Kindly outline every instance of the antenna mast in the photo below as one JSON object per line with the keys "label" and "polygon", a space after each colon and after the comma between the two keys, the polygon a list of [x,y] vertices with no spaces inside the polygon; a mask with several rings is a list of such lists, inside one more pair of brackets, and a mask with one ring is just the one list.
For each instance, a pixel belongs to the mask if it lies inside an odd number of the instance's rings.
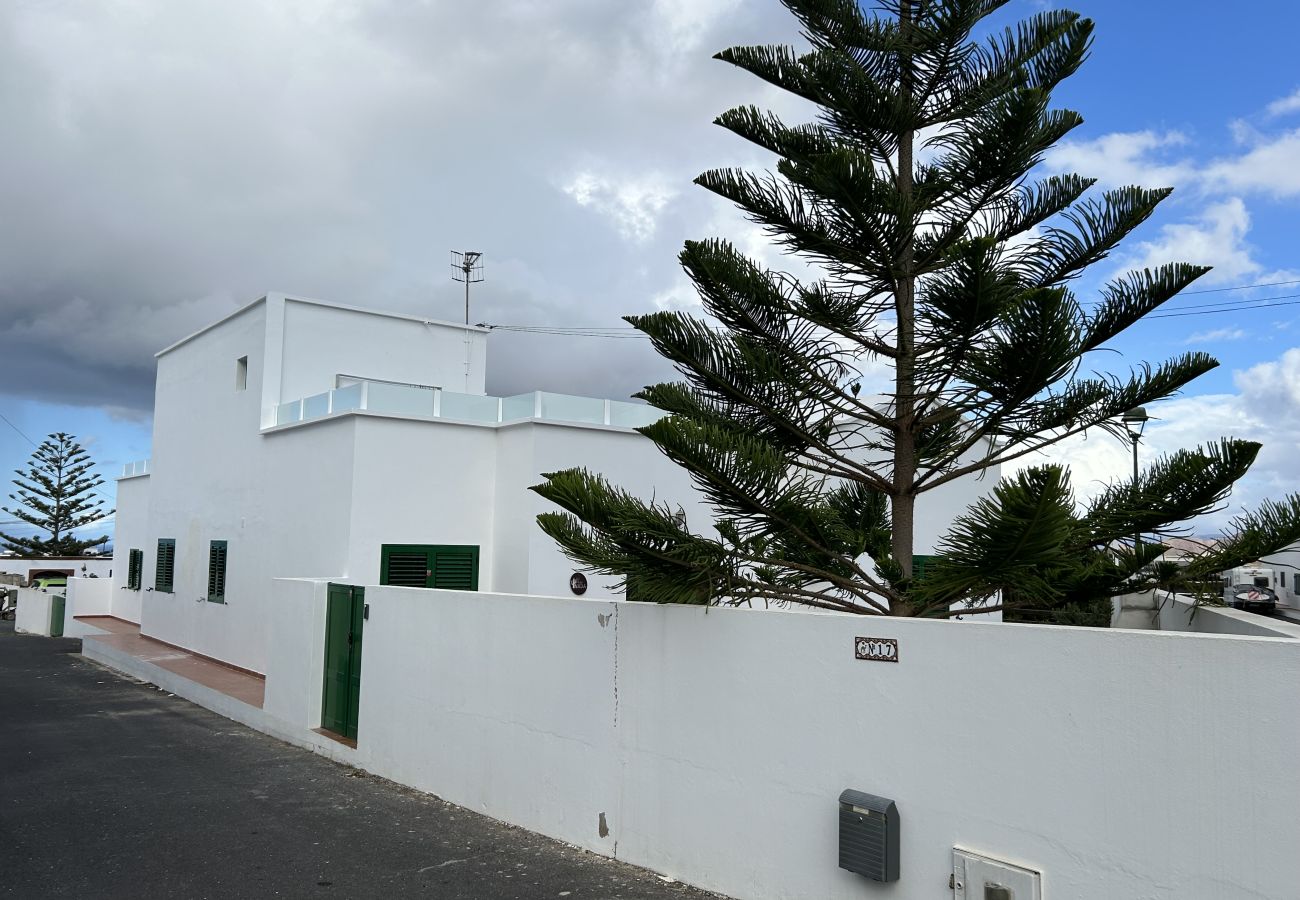
{"label": "antenna mast", "polygon": [[470,287],[472,283],[482,282],[485,277],[481,258],[483,254],[477,251],[451,251],[451,266],[453,270],[452,277],[454,281],[465,283],[465,323],[469,325],[470,317],[469,311]]}

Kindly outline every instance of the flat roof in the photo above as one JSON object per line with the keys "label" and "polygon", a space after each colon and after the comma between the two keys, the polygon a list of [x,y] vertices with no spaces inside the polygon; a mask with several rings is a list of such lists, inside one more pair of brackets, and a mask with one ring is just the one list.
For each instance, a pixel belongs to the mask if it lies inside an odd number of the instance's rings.
{"label": "flat roof", "polygon": [[156,353],[155,358],[160,357],[225,323],[266,302],[268,297],[275,296],[282,297],[286,303],[290,302],[352,312],[369,315],[486,334],[490,330],[484,327],[401,313],[371,309],[310,298],[289,295],[276,292],[270,292],[262,296],[171,344]]}

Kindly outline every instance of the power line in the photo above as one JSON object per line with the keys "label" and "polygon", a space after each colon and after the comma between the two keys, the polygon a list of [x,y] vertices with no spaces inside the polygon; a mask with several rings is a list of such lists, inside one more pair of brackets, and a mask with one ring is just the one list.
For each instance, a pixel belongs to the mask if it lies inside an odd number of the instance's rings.
{"label": "power line", "polygon": [[1179,296],[1194,294],[1216,293],[1266,287],[1295,285],[1300,284],[1300,280],[1292,280],[1288,281],[1283,281],[1242,285],[1226,287],[1182,291]]}
{"label": "power line", "polygon": [[[1261,303],[1250,307],[1234,306],[1224,308],[1153,314],[1143,317],[1150,319],[1159,318],[1193,316],[1230,312],[1241,312],[1266,308],[1300,305],[1300,300],[1291,299],[1285,302],[1269,303]],[[1292,297],[1300,297],[1300,295],[1288,295]]]}
{"label": "power line", "polygon": [[[39,449],[40,445],[21,430],[4,415],[0,412],[0,419],[18,434],[31,444]],[[91,492],[111,502],[116,503],[116,499],[95,488],[91,488]]]}
{"label": "power line", "polygon": [[[1292,302],[1275,302],[1296,300],[1300,294],[1285,294],[1265,297],[1227,299],[1201,304],[1183,304],[1173,307],[1173,311],[1148,314],[1144,319],[1179,317],[1298,305]],[[648,337],[631,326],[607,326],[492,325],[480,323],[490,330],[562,336],[644,340]],[[1300,279],[1183,291],[1169,302],[1173,302],[1189,295],[1217,293],[1300,284]]]}
{"label": "power line", "polygon": [[34,446],[39,447],[39,444],[28,436],[6,417],[2,414],[0,414],[0,420],[3,420],[9,427]]}

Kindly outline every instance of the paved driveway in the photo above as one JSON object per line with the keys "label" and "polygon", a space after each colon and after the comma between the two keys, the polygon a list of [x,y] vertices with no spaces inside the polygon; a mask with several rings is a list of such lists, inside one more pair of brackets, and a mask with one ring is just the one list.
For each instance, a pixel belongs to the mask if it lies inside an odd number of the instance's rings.
{"label": "paved driveway", "polygon": [[155,688],[126,679],[79,657],[79,641],[14,635],[11,622],[0,622],[0,897],[35,898],[402,898],[703,898],[713,896],[494,821],[420,793],[360,773],[269,738]]}

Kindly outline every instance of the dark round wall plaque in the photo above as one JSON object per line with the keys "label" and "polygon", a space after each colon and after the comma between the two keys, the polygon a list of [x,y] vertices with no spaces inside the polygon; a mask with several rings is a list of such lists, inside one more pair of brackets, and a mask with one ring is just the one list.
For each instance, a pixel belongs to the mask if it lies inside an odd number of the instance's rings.
{"label": "dark round wall plaque", "polygon": [[576,571],[571,576],[569,580],[569,585],[572,592],[576,595],[581,595],[586,592],[588,585],[585,575]]}

